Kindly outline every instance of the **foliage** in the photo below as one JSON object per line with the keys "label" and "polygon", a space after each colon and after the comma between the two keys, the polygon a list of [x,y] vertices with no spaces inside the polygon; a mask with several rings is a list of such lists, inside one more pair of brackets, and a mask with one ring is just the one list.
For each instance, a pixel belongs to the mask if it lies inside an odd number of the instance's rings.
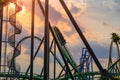
{"label": "foliage", "polygon": [[113,42],[118,43],[120,44],[120,36],[116,33],[115,32],[110,35],[112,35],[111,40],[112,38]]}

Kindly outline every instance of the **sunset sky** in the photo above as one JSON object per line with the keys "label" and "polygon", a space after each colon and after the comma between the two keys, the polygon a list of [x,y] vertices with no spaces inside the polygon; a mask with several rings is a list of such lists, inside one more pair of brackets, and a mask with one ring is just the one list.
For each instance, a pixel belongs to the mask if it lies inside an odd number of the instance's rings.
{"label": "sunset sky", "polygon": [[[79,26],[89,43],[95,54],[100,60],[102,64],[106,65],[108,60],[109,53],[109,49],[111,38],[111,33],[114,32],[115,32],[120,35],[120,18],[119,14],[120,12],[120,8],[119,3],[120,5],[120,0],[64,0]],[[67,45],[74,58],[78,65],[79,62],[79,59],[81,55],[82,48],[85,47],[83,43],[77,33],[61,5],[59,1],[60,0],[50,0],[49,4],[49,19],[51,23],[52,26],[56,26],[59,28],[67,42],[66,47]],[[21,22],[23,29],[22,33],[20,35],[16,35],[18,41],[17,42],[24,37],[30,35],[31,29],[30,31],[31,25],[31,0],[20,0],[23,1],[23,10],[19,13],[17,15],[17,19],[20,23]],[[35,35],[41,38],[44,36],[44,18],[39,7],[37,3],[36,2],[35,21]],[[28,61],[30,60],[25,57],[29,56],[30,52],[30,46],[29,42],[30,40],[23,42],[22,47],[22,54],[18,58],[18,62],[20,62],[22,64],[26,65],[28,64],[24,64],[24,60]],[[42,64],[43,62],[43,53],[42,54],[38,54],[38,56],[36,61],[36,63],[38,59],[38,63],[40,60]],[[114,46],[114,48],[113,52],[114,52],[113,56],[116,57],[117,55],[116,50],[116,46]],[[8,52],[10,52],[10,47],[8,44],[9,50],[8,48]],[[35,46],[39,46],[36,44],[39,43],[37,40]],[[44,4],[44,0],[42,0],[43,6]],[[106,60],[106,64],[102,63]],[[103,61],[100,59],[104,58],[104,60]],[[8,25],[11,27],[12,27],[10,24]],[[42,49],[41,52],[43,52],[44,51]],[[37,63],[34,64],[38,65]],[[52,66],[52,61],[51,64]]]}

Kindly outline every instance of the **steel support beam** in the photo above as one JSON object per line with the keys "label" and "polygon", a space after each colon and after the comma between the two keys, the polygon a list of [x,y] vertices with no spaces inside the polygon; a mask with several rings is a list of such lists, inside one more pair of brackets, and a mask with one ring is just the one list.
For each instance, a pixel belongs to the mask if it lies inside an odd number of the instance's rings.
{"label": "steel support beam", "polygon": [[33,80],[33,61],[34,47],[34,20],[35,6],[35,0],[32,0],[32,9],[31,22],[31,50],[30,63],[31,64],[30,67],[30,80]]}
{"label": "steel support beam", "polygon": [[[65,64],[66,65],[70,75],[71,79],[74,80],[74,79],[71,72],[69,67],[62,53],[61,55]],[[43,7],[40,1],[38,0],[37,0],[40,8],[44,17],[45,17],[45,12]],[[49,27],[52,33],[52,28],[50,24],[50,21],[49,23]],[[54,36],[54,35],[53,34],[53,36]],[[44,76],[45,76],[45,75],[44,74]],[[45,80],[45,79],[44,78],[44,80]]]}
{"label": "steel support beam", "polygon": [[[0,66],[1,64],[1,60],[2,48],[2,30],[3,26],[2,28],[3,24],[3,20],[2,22],[3,18],[3,8],[1,8],[0,11]],[[1,65],[0,67],[0,73],[1,71]]]}
{"label": "steel support beam", "polygon": [[63,0],[59,0],[61,4],[68,16],[74,26],[80,37],[84,43],[89,52],[94,60],[98,68],[102,74],[112,79],[113,80],[113,79],[109,73],[105,70],[103,68],[97,58],[95,54],[89,44],[82,32],[79,27],[72,15],[66,5],[64,1]]}
{"label": "steel support beam", "polygon": [[[42,46],[44,38],[43,38],[40,43],[33,57],[33,61],[34,61],[38,53],[38,51],[39,51],[41,46]],[[30,67],[30,64],[27,69],[25,74],[27,75],[29,71]]]}
{"label": "steel support beam", "polygon": [[[5,22],[5,41],[4,46],[5,44],[4,57],[4,65],[6,65],[7,59],[7,38],[8,30],[7,32],[8,28],[8,22]],[[8,6],[6,6],[6,19],[8,19]],[[6,72],[6,67],[4,67],[4,72]]]}
{"label": "steel support beam", "polygon": [[44,80],[49,80],[49,28],[48,15],[49,7],[48,9],[49,4],[49,0],[45,0],[45,32],[44,30],[45,34],[44,32],[45,37],[44,48]]}
{"label": "steel support beam", "polygon": [[54,79],[55,80],[56,78],[56,57],[55,59],[56,55],[56,42],[54,40],[54,57],[55,55],[54,60],[54,77],[53,75]]}

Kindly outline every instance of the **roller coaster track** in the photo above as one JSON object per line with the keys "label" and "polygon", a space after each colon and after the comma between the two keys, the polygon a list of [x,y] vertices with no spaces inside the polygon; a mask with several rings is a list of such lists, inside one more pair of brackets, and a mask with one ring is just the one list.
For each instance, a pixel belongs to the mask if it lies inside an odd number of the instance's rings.
{"label": "roller coaster track", "polygon": [[[82,51],[82,55],[80,59],[80,66],[79,64],[80,68],[79,66],[80,72],[85,72],[83,71],[88,72],[90,71],[89,68],[90,64],[92,60],[91,56],[86,48],[83,48]],[[86,70],[84,67],[84,66],[86,66]],[[85,64],[86,62],[86,65]]]}
{"label": "roller coaster track", "polygon": [[120,78],[120,70],[118,69],[118,65],[120,61],[120,58],[118,58],[115,62],[108,67],[108,71],[111,73],[115,73],[113,76],[117,79],[119,80]]}
{"label": "roller coaster track", "polygon": [[[117,58],[115,62],[112,61],[112,47],[111,47],[109,56],[108,67],[108,72],[112,73],[116,73],[113,75],[116,80],[120,80],[120,66],[119,68],[120,62],[120,57]],[[118,56],[119,56],[119,51],[118,52]]]}
{"label": "roller coaster track", "polygon": [[22,10],[22,5],[20,1],[16,0],[10,0],[12,4],[13,2],[15,5],[15,9],[10,9],[9,14],[9,23],[14,27],[10,29],[8,35],[8,41],[11,47],[13,47],[14,51],[13,52],[8,54],[7,57],[7,64],[10,70],[11,70],[15,73],[13,74],[16,74],[20,72],[20,65],[19,64],[15,62],[15,58],[20,55],[21,51],[21,46],[19,46],[16,50],[15,47],[16,45],[15,40],[15,36],[16,34],[20,34],[22,30],[22,26],[16,19],[16,14]]}
{"label": "roller coaster track", "polygon": [[[30,76],[28,72],[30,68],[30,65],[29,65],[27,70],[25,70],[27,71],[23,73],[19,73],[19,77],[18,75],[17,78],[23,78],[23,80],[25,79],[25,80],[30,78]],[[52,56],[54,56],[56,60],[61,67],[62,69],[64,67],[61,61],[58,57],[54,55],[54,53],[50,48],[50,54],[51,52]],[[40,37],[34,36],[34,39],[39,40],[37,41],[41,42],[39,46],[37,51],[35,53],[33,59],[34,60],[37,54],[39,49],[40,49],[40,46],[43,42],[44,38],[42,39],[38,38]],[[24,41],[31,38],[31,36],[27,36],[23,38],[16,44],[15,48],[16,50],[18,46],[19,48],[19,45],[21,45],[23,41]],[[41,75],[35,76],[33,76],[33,79],[38,80],[43,80],[43,78],[42,73]],[[7,74],[4,76],[11,77],[11,74]],[[1,73],[1,75],[2,75],[2,74]],[[35,75],[35,74],[34,73],[34,75]]]}
{"label": "roller coaster track", "polygon": [[[55,79],[58,80],[65,80],[70,79],[75,80],[76,77],[77,79],[82,80],[86,80],[86,75],[90,75],[92,76],[96,75],[101,76],[101,75],[105,77],[106,79],[107,80],[111,79],[112,80],[117,80],[113,78],[113,77],[117,75],[119,76],[120,75],[120,71],[115,71],[117,72],[113,71],[118,68],[115,67],[118,66],[119,62],[120,62],[120,58],[114,63],[113,64],[110,56],[109,60],[110,58],[110,66],[109,66],[107,71],[103,69],[101,65],[97,59],[97,58],[94,54],[93,50],[92,50],[84,36],[79,28],[79,27],[69,11],[64,3],[64,1],[63,0],[59,0],[61,3],[66,12],[73,24],[76,30],[79,34],[79,35],[85,44],[89,52],[90,52],[91,56],[90,55],[86,58],[86,60],[82,62],[79,66],[83,65],[85,62],[89,61],[89,59],[92,55],[92,57],[97,65],[100,71],[101,72],[87,72],[83,73],[79,71],[78,67],[75,62],[75,61],[69,51],[67,47],[66,45],[65,47],[66,42],[63,37],[59,30],[56,27],[52,28],[49,21],[49,26],[54,39],[60,52],[60,54],[62,57],[64,64],[61,63],[59,59],[59,58],[56,57],[52,51],[50,51],[55,58],[58,62],[64,71],[68,71],[68,73],[67,78],[65,75],[65,77],[60,75],[60,77]],[[14,3],[16,8],[9,11],[9,21],[13,28],[9,30],[8,40],[10,45],[14,50],[12,53],[8,54],[7,59],[7,64],[12,73],[0,73],[0,77],[4,77],[2,76],[9,77],[14,77],[21,80],[22,79],[30,79],[30,74],[28,73],[21,73],[20,70],[20,65],[16,63],[15,59],[20,55],[21,49],[21,42],[26,39],[29,38],[31,38],[31,36],[23,38],[21,41],[16,44],[15,35],[21,33],[22,27],[16,19],[16,14],[21,11],[22,8],[20,2],[19,4],[18,0],[1,0],[3,4],[2,5],[0,1],[0,9],[9,3]],[[36,80],[42,80],[44,79],[42,75],[37,75],[33,74],[33,79]],[[43,15],[45,14],[44,9],[40,4],[40,0],[37,0],[42,11]],[[14,74],[19,74],[16,76],[14,76]],[[71,72],[74,71],[75,73]],[[119,80],[120,80],[120,79],[116,79]],[[64,68],[65,66],[65,70]],[[104,80],[103,78],[102,80]]]}
{"label": "roller coaster track", "polygon": [[[68,66],[68,67],[65,68],[68,68],[68,71],[70,75],[72,80],[74,80],[74,78],[72,78],[73,74],[70,73],[72,71],[69,72],[69,65],[70,65],[74,70],[76,72],[76,74],[78,74],[79,76],[78,76],[78,79],[83,79],[83,80],[86,80],[86,79],[84,79],[83,75],[79,71],[77,67],[77,65],[72,57],[72,55],[69,52],[66,46],[65,46],[66,41],[65,40],[57,27],[55,27],[51,29],[52,34],[54,37],[57,44],[58,48],[60,50],[61,56],[62,56],[63,60],[65,59],[66,61],[65,62],[67,61],[67,64],[65,63],[66,66]],[[70,64],[68,65],[68,64]]]}
{"label": "roller coaster track", "polygon": [[[110,47],[109,56],[108,67],[108,71],[111,73],[120,73],[120,56],[119,45],[116,43],[112,41]],[[112,53],[113,47],[113,43],[115,43],[117,49],[118,57],[117,57],[115,62],[113,62],[112,57],[112,55],[113,51]],[[120,77],[118,74],[117,77]]]}

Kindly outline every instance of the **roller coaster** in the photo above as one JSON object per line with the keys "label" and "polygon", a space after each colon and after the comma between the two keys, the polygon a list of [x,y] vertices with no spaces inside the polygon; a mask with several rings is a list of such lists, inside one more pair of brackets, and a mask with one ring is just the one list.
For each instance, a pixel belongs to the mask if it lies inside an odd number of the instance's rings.
{"label": "roller coaster", "polygon": [[[80,60],[80,64],[79,65],[76,63],[74,58],[69,49],[66,45],[67,41],[65,39],[63,35],[57,26],[52,27],[48,17],[49,5],[49,0],[45,0],[45,9],[43,6],[41,0],[32,0],[32,6],[31,25],[31,35],[29,36],[23,37],[21,40],[17,41],[16,36],[20,35],[22,32],[22,27],[23,27],[19,21],[18,20],[16,16],[22,9],[22,5],[23,5],[21,0],[0,0],[0,52],[0,76],[2,80],[120,80],[120,54],[119,47],[116,41],[114,39],[111,45],[115,42],[115,43],[117,47],[118,56],[114,62],[112,59],[112,47],[110,47],[108,66],[108,69],[104,69],[95,54],[81,30],[68,8],[64,1],[65,0],[58,0],[62,6],[70,20],[79,36],[83,42],[85,46],[86,47],[82,49]],[[37,2],[40,9],[45,19],[45,26],[44,37],[39,37],[34,35],[34,25],[35,5],[35,1]],[[30,63],[27,67],[26,71],[22,72],[21,69],[22,64],[19,64],[16,59],[22,54],[21,47],[24,41],[29,40],[27,39],[31,39]],[[43,66],[39,72],[41,74],[34,73],[34,61],[39,53],[39,51],[42,47],[43,44],[44,46],[44,64],[41,65]],[[6,55],[5,56],[5,62],[3,66],[2,64],[2,44],[3,42],[9,45],[12,49],[10,53]],[[50,63],[49,59],[51,54],[54,59],[54,69],[52,74],[54,75],[53,77],[49,76],[50,72],[49,68]],[[2,38],[3,36],[3,23],[8,23],[13,27],[9,28],[6,27],[6,39],[4,42]],[[36,39],[39,43],[39,47],[38,45],[36,52],[34,52],[34,48],[35,44],[34,43]],[[93,71],[93,60],[97,67],[98,67],[99,71]],[[5,21],[3,17],[5,8],[7,9],[6,13],[10,15],[6,17]],[[10,3],[14,4],[15,8],[8,9],[7,7]],[[57,69],[56,64],[57,66],[58,64],[61,69],[61,70],[56,76]],[[50,36],[49,38],[50,31],[53,38],[53,39],[50,43]],[[3,68],[7,70],[2,70],[2,67],[5,67]],[[57,54],[57,50],[58,48],[58,52]],[[58,54],[59,52],[59,56],[58,58]],[[7,48],[7,47],[8,46],[4,47]],[[8,28],[8,33],[7,31]]]}

